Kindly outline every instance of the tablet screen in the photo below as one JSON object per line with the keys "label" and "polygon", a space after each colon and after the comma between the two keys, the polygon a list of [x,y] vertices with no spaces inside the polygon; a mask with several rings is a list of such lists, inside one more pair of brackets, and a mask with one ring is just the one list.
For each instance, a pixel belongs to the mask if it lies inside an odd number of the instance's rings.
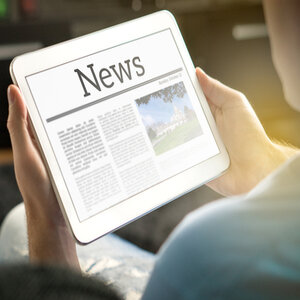
{"label": "tablet screen", "polygon": [[103,50],[28,76],[26,79],[67,187],[80,222],[163,181],[184,171],[219,153],[219,150],[202,109],[170,28],[161,31]]}

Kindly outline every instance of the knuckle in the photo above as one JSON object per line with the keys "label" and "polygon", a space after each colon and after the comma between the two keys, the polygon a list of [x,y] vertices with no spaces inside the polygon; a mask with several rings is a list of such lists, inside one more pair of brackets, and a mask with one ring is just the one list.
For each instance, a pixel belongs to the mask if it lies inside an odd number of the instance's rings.
{"label": "knuckle", "polygon": [[240,99],[244,99],[247,97],[240,91],[237,92],[237,93]]}
{"label": "knuckle", "polygon": [[247,99],[245,95],[241,92],[240,91],[236,91],[236,95],[235,100],[238,102],[245,102],[246,98]]}
{"label": "knuckle", "polygon": [[217,86],[221,83],[217,80],[215,78],[213,84],[210,84],[208,90],[208,94],[214,96],[216,94]]}
{"label": "knuckle", "polygon": [[14,124],[13,120],[10,119],[12,118],[8,118],[7,123],[7,128],[10,133],[12,133],[14,128]]}
{"label": "knuckle", "polygon": [[10,135],[11,139],[18,135],[19,135],[19,132],[23,129],[18,125],[21,125],[17,123],[19,122],[15,122],[17,121],[11,118],[8,118],[7,123],[7,128]]}

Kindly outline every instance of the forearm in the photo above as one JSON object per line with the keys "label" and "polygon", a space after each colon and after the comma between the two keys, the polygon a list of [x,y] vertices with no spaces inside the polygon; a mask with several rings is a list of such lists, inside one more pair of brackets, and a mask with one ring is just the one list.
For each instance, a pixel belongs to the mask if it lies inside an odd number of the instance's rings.
{"label": "forearm", "polygon": [[79,270],[80,268],[77,256],[75,243],[71,234],[66,226],[58,226],[45,216],[40,215],[37,210],[25,203],[27,220],[28,239],[29,255],[31,263],[59,265]]}

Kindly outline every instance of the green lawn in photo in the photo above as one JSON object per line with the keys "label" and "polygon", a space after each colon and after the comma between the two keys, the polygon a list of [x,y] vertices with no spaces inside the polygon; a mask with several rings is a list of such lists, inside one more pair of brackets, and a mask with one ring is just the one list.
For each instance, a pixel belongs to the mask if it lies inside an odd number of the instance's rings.
{"label": "green lawn in photo", "polygon": [[167,151],[187,142],[192,139],[202,134],[202,131],[198,121],[197,118],[192,118],[194,119],[191,119],[185,123],[175,128],[171,133],[167,134],[154,146],[154,150],[157,156]]}

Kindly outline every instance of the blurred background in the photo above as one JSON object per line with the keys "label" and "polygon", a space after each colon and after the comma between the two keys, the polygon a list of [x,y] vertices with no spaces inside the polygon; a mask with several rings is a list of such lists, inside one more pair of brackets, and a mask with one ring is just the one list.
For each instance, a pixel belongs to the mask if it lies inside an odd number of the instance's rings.
{"label": "blurred background", "polygon": [[[21,201],[13,174],[11,147],[6,127],[7,109],[6,89],[11,82],[9,74],[9,64],[14,56],[101,29],[163,9],[169,9],[176,18],[195,65],[201,66],[207,73],[228,85],[243,92],[252,104],[268,134],[271,138],[300,147],[300,135],[296,133],[300,126],[300,114],[289,108],[284,99],[280,82],[272,64],[270,48],[262,7],[261,0],[50,0],[0,0],[0,195],[0,222],[12,207]],[[202,187],[121,229],[117,233],[144,248],[155,252],[176,224],[190,211],[204,204],[221,197],[206,187]]]}

